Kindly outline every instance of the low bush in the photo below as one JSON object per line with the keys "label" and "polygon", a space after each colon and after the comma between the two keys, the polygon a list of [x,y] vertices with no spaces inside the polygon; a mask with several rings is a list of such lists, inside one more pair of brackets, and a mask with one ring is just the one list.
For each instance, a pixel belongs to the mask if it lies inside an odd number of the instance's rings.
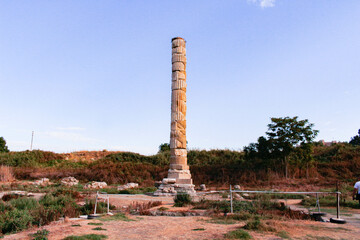
{"label": "low bush", "polygon": [[64,240],[100,240],[107,239],[107,236],[106,235],[92,234],[85,234],[87,235],[75,236],[69,236],[63,239]]}
{"label": "low bush", "polygon": [[23,210],[13,209],[15,210],[5,212],[5,213],[0,215],[0,227],[3,234],[14,232],[17,232],[25,229],[29,227],[33,221],[33,217],[30,215],[28,210]]}
{"label": "low bush", "polygon": [[179,192],[175,195],[174,200],[174,206],[177,207],[181,207],[191,204],[192,200],[191,196],[188,193],[184,192]]}
{"label": "low bush", "polygon": [[31,234],[31,235],[33,238],[33,240],[48,240],[48,238],[47,237],[50,232],[48,230],[44,229],[42,230],[38,230],[35,234]]}
{"label": "low bush", "polygon": [[33,198],[21,197],[22,198],[12,199],[13,200],[9,201],[9,204],[15,208],[15,209],[22,210],[31,210],[39,207],[39,204],[37,200]]}
{"label": "low bush", "polygon": [[226,236],[223,236],[227,239],[242,239],[247,240],[252,239],[251,235],[246,231],[242,229],[239,229],[232,231],[224,235]]}
{"label": "low bush", "polygon": [[105,231],[108,230],[101,227],[96,227],[91,230],[96,230],[100,231],[103,230]]}
{"label": "low bush", "polygon": [[135,214],[146,215],[150,215],[150,213],[149,209],[150,209],[154,207],[159,206],[163,203],[160,201],[151,201],[143,203],[135,202],[129,205],[128,209],[127,209],[129,213]]}

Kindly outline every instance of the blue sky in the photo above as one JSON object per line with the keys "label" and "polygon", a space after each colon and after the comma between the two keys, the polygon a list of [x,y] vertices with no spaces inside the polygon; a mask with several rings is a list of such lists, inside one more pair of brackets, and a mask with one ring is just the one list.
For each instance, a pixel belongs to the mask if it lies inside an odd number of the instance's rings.
{"label": "blue sky", "polygon": [[333,0],[190,0],[179,1],[157,0],[118,0],[96,1],[90,0],[26,1],[0,0],[0,9],[0,135],[6,139],[10,150],[18,151],[30,148],[31,132],[35,131],[34,148],[59,152],[67,152],[81,150],[119,150],[150,154],[157,153],[159,144],[169,142],[170,126],[171,64],[171,37],[181,36],[187,40],[187,71],[187,136],[189,149],[203,149],[224,148],[239,150],[264,134],[271,117],[297,116],[301,119],[309,119],[320,132],[317,139],[348,141],[359,129],[360,112],[357,105],[360,101],[360,0],[337,1]]}

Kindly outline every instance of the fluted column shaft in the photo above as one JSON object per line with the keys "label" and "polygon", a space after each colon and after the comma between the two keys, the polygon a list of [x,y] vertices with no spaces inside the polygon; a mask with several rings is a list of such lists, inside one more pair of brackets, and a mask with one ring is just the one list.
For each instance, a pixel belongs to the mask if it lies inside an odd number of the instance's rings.
{"label": "fluted column shaft", "polygon": [[184,39],[178,37],[172,39],[172,87],[171,110],[171,123],[170,146],[171,151],[170,166],[170,170],[188,170],[189,168],[187,164],[187,158],[186,125],[186,86],[187,88],[186,79],[186,43]]}

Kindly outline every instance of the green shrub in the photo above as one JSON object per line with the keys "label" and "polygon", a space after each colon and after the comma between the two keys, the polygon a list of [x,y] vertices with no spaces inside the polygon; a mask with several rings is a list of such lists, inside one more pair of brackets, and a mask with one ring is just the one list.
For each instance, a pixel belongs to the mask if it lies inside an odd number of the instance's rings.
{"label": "green shrub", "polygon": [[90,234],[85,234],[87,235],[75,236],[69,236],[63,239],[64,240],[99,240],[106,239],[107,237],[106,235]]}
{"label": "green shrub", "polygon": [[49,224],[50,222],[58,220],[62,214],[60,210],[55,208],[56,207],[45,207],[41,205],[36,209],[31,212],[33,219],[32,224],[40,227],[41,226]]}
{"label": "green shrub", "polygon": [[249,230],[260,230],[260,229],[262,226],[261,222],[259,218],[260,217],[255,217],[255,218],[247,222],[247,224],[242,228]]}
{"label": "green shrub", "polygon": [[111,216],[107,216],[99,219],[101,221],[135,221],[133,220],[128,218],[125,214],[121,213],[117,213],[117,214]]}
{"label": "green shrub", "polygon": [[15,210],[5,212],[4,214],[0,215],[0,224],[1,230],[3,234],[21,231],[22,230],[27,228],[30,226],[33,219],[32,217],[27,210],[21,210],[13,209]]}
{"label": "green shrub", "polygon": [[100,231],[103,230],[105,231],[108,230],[101,227],[96,227],[91,230],[96,230]]}
{"label": "green shrub", "polygon": [[188,193],[184,192],[178,192],[174,198],[174,204],[175,202],[174,206],[177,207],[181,207],[191,204],[192,200],[190,195]]}
{"label": "green shrub", "polygon": [[13,206],[13,207],[19,210],[31,210],[36,208],[40,205],[39,204],[37,200],[33,198],[22,197],[20,198],[14,199],[8,202]]}
{"label": "green shrub", "polygon": [[232,231],[224,235],[226,236],[223,236],[227,239],[246,239],[244,240],[252,239],[251,235],[247,232],[242,229],[239,229]]}
{"label": "green shrub", "polygon": [[44,229],[42,230],[38,230],[35,234],[31,234],[31,235],[33,238],[33,240],[48,240],[48,238],[47,237],[50,232],[48,230]]}

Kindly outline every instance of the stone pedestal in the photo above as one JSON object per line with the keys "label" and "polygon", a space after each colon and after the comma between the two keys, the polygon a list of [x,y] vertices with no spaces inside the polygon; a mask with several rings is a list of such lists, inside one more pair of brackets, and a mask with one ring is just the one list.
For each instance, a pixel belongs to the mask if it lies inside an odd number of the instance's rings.
{"label": "stone pedestal", "polygon": [[187,192],[193,196],[195,193],[194,187],[188,165],[187,166],[186,118],[186,56],[185,39],[178,37],[172,39],[172,86],[171,109],[171,122],[170,145],[171,156],[170,159],[170,167],[168,173],[168,177],[163,179],[162,183],[154,194],[155,195],[164,195],[175,194],[178,192]]}

